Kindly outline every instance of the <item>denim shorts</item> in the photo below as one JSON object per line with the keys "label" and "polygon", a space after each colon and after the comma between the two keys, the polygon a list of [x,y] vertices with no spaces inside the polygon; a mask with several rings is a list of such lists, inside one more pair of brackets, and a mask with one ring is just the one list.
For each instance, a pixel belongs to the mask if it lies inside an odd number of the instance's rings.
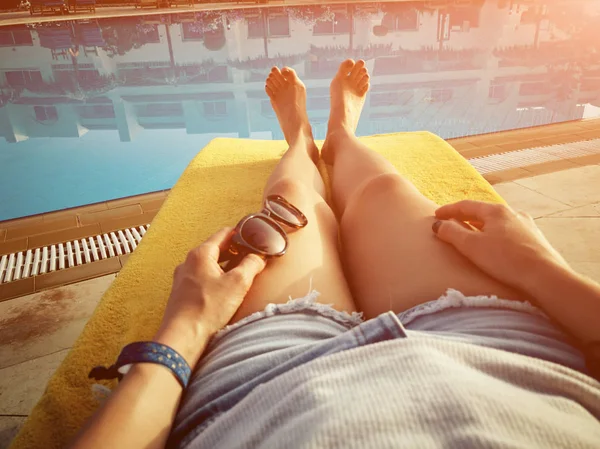
{"label": "denim shorts", "polygon": [[448,290],[445,296],[398,314],[388,312],[364,322],[360,314],[340,312],[327,305],[317,302],[318,293],[313,291],[307,297],[291,300],[286,304],[269,304],[264,311],[256,313],[224,329],[213,338],[197,368],[183,398],[169,442],[169,447],[184,447],[218,417],[233,407],[257,386],[312,360],[345,350],[398,338],[417,338],[425,336],[484,346],[549,361],[587,374],[584,355],[576,348],[574,341],[557,327],[543,312],[528,303],[483,296],[467,297],[454,290]]}

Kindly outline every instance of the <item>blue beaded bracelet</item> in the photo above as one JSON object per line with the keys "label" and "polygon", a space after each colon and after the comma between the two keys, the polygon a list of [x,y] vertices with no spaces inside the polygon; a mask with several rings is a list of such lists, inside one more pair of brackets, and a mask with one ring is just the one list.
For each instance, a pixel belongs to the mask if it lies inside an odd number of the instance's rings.
{"label": "blue beaded bracelet", "polygon": [[136,363],[153,363],[162,365],[171,370],[183,388],[186,388],[191,374],[191,370],[188,364],[182,356],[170,347],[159,343],[146,341],[132,343],[123,348],[115,364],[107,368],[102,366],[95,367],[90,372],[88,377],[98,380],[104,380],[117,378],[121,380],[123,376],[129,369],[131,364]]}

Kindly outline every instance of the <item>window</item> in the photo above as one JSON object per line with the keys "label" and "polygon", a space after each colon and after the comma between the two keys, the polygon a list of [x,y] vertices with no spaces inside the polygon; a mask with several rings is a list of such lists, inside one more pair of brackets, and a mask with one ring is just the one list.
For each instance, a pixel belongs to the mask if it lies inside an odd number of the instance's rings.
{"label": "window", "polygon": [[267,29],[265,33],[264,26],[265,22],[262,16],[260,17],[254,17],[248,18],[248,37],[251,38],[278,37],[286,37],[290,35],[289,17],[286,15],[274,15],[270,17],[267,17],[266,21]]}
{"label": "window", "polygon": [[224,101],[218,101],[214,102],[203,102],[204,108],[204,115],[211,117],[216,117],[223,116],[227,115],[227,103]]}
{"label": "window", "polygon": [[546,93],[547,89],[544,82],[533,82],[529,83],[522,83],[519,90],[519,94],[527,96],[532,95],[538,95]]}
{"label": "window", "polygon": [[58,113],[56,107],[52,106],[35,106],[34,109],[36,120],[41,121],[54,121],[58,120]]}
{"label": "window", "polygon": [[179,103],[152,103],[154,104],[137,105],[137,111],[138,117],[143,117],[147,118],[156,117],[162,117],[183,116],[183,106]]}
{"label": "window", "polygon": [[493,83],[490,85],[489,92],[489,98],[492,99],[502,100],[506,98],[506,85],[504,84],[499,84]]}
{"label": "window", "polygon": [[184,40],[191,40],[196,41],[203,40],[204,34],[203,25],[200,23],[181,23],[182,31]]}
{"label": "window", "polygon": [[78,108],[80,116],[85,119],[95,119],[114,118],[115,114],[113,106],[110,104],[99,104],[97,105],[89,105],[81,106]]}
{"label": "window", "polygon": [[279,15],[274,17],[269,17],[267,22],[268,24],[269,32],[268,37],[276,37],[281,36],[285,37],[290,35],[289,19],[287,15],[283,16]]}
{"label": "window", "polygon": [[431,93],[431,100],[433,103],[444,102],[449,101],[453,96],[453,91],[450,89],[433,89]]}
{"label": "window", "polygon": [[316,22],[313,28],[313,35],[346,34],[350,33],[351,29],[351,22],[346,14],[334,13],[334,19],[326,21],[322,21],[320,20]]}
{"label": "window", "polygon": [[31,85],[40,84],[43,82],[42,77],[40,71],[24,70],[18,71],[9,71],[5,72],[6,78],[9,85],[13,87],[23,87]]}
{"label": "window", "polygon": [[29,30],[14,29],[12,30],[0,31],[0,46],[32,46],[33,44],[32,38]]}
{"label": "window", "polygon": [[264,33],[263,18],[261,17],[252,17],[248,19],[248,38],[260,38],[264,37]]}
{"label": "window", "polygon": [[141,32],[139,32],[137,37],[140,44],[156,43],[160,43],[160,37],[157,25],[153,24],[144,24],[142,27]]}

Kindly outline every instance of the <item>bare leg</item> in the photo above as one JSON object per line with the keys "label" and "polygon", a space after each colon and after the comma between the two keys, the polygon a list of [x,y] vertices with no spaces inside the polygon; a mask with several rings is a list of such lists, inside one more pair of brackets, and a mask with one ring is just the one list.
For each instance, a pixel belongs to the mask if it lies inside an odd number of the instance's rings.
{"label": "bare leg", "polygon": [[289,234],[289,249],[285,256],[268,262],[266,270],[258,276],[240,308],[232,320],[234,322],[257,311],[263,310],[268,303],[284,303],[291,297],[301,297],[307,294],[311,285],[321,293],[321,302],[333,305],[338,310],[351,312],[356,310],[343,271],[337,247],[338,241],[338,226],[333,212],[324,200],[325,190],[324,184],[315,164],[318,157],[318,150],[314,142],[306,111],[306,88],[292,69],[284,68],[283,73],[275,67],[267,80],[266,89],[278,118],[289,147],[267,182],[264,195],[279,194],[303,211],[308,219],[308,227]]}
{"label": "bare leg", "polygon": [[332,107],[327,138],[322,151],[323,160],[332,166],[332,195],[340,226],[342,255],[347,277],[357,305],[369,318],[389,310],[400,312],[440,296],[450,287],[469,295],[497,295],[507,299],[523,299],[521,295],[483,273],[452,248],[436,239],[431,230],[436,204],[425,197],[383,157],[367,148],[354,135],[368,88],[368,77],[362,61],[355,63],[350,60],[343,63],[331,86]]}

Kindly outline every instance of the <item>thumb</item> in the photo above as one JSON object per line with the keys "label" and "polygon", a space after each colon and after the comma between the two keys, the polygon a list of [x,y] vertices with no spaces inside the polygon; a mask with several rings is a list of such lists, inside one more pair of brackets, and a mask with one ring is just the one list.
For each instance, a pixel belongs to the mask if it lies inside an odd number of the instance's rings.
{"label": "thumb", "polygon": [[257,275],[265,269],[266,261],[256,254],[247,254],[238,265],[226,274],[241,280],[249,288]]}
{"label": "thumb", "polygon": [[452,245],[463,254],[467,248],[467,240],[473,237],[475,231],[470,230],[458,223],[454,221],[437,221],[433,224],[432,229],[439,239]]}

